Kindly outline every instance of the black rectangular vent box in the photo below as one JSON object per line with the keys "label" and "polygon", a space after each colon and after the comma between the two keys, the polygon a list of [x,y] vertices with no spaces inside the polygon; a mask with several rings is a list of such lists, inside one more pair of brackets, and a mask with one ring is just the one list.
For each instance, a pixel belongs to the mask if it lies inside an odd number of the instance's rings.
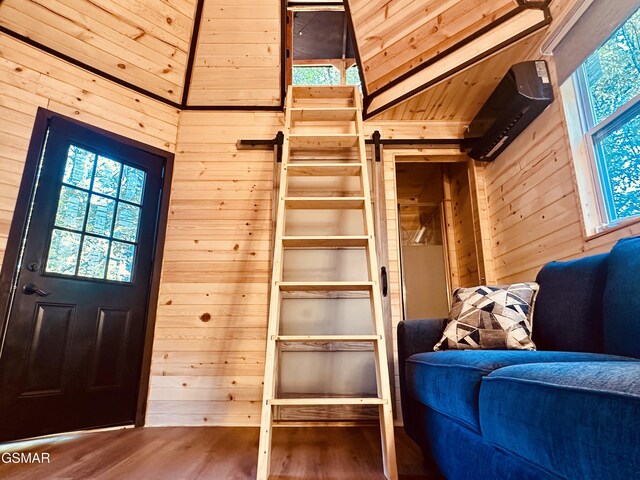
{"label": "black rectangular vent box", "polygon": [[502,151],[553,102],[553,91],[550,81],[547,65],[545,61],[528,61],[513,65],[468,127],[465,133],[465,145],[469,149],[468,154],[471,158],[482,161],[492,161],[499,156]]}

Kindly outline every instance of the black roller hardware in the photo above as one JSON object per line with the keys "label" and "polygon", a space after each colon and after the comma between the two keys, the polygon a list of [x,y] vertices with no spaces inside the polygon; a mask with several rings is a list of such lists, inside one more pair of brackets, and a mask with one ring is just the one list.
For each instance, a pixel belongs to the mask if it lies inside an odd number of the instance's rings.
{"label": "black roller hardware", "polygon": [[382,297],[386,297],[388,293],[388,279],[387,270],[385,266],[381,266],[381,273],[382,293]]}

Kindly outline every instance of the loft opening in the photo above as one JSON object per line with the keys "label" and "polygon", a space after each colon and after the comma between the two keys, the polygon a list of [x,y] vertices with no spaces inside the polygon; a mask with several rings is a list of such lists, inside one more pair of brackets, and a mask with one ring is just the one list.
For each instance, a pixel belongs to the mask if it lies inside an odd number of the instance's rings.
{"label": "loft opening", "polygon": [[356,59],[355,51],[349,28],[349,20],[342,5],[316,4],[309,2],[296,2],[287,10],[287,34],[288,38],[287,77],[291,85],[362,85]]}

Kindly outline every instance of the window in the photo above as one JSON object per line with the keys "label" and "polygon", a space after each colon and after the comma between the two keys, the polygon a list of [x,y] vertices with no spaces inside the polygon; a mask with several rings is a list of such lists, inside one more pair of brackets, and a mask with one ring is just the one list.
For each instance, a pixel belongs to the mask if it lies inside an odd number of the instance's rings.
{"label": "window", "polygon": [[322,66],[313,66],[293,65],[293,85],[340,85],[341,81],[340,73],[336,67],[330,65]]}
{"label": "window", "polygon": [[123,282],[131,282],[146,174],[141,170],[105,157],[72,144],[68,151],[48,253],[45,272],[62,275],[69,275]]}
{"label": "window", "polygon": [[[293,66],[292,85],[342,85],[342,73],[339,69],[332,65],[294,65]],[[353,64],[344,71],[344,85],[356,85],[361,89],[361,81],[357,65]]]}
{"label": "window", "polygon": [[346,85],[354,85],[358,86],[361,90],[362,86],[361,84],[361,80],[357,64],[354,64],[346,70]]}
{"label": "window", "polygon": [[[573,122],[571,112],[567,112],[570,128],[580,128],[580,137],[577,146],[572,142],[574,157],[582,155],[587,157],[584,164],[589,171],[593,188],[592,197],[595,204],[592,208],[592,234],[632,217],[640,218],[640,10],[638,10],[614,32],[608,40],[587,58],[574,74],[568,88],[574,90],[567,96],[575,98],[577,114]],[[577,172],[582,172],[577,162]],[[567,92],[563,85],[563,96]]]}

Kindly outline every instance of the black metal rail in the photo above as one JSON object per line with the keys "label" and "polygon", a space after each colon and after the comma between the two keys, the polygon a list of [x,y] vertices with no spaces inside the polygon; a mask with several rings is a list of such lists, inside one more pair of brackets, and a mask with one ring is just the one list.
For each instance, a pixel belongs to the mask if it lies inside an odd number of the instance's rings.
{"label": "black metal rail", "polygon": [[[382,146],[392,146],[396,148],[406,148],[431,146],[438,147],[459,147],[462,151],[467,147],[468,143],[465,139],[455,138],[429,138],[385,139],[381,138],[380,132],[376,130],[372,135],[372,139],[366,139],[365,143],[369,145],[374,145],[374,151],[375,161],[379,162],[382,158]],[[246,139],[238,140],[237,145],[237,149],[255,149],[272,150],[275,146],[276,150],[276,161],[281,163],[282,159],[284,135],[280,130],[273,139]]]}

